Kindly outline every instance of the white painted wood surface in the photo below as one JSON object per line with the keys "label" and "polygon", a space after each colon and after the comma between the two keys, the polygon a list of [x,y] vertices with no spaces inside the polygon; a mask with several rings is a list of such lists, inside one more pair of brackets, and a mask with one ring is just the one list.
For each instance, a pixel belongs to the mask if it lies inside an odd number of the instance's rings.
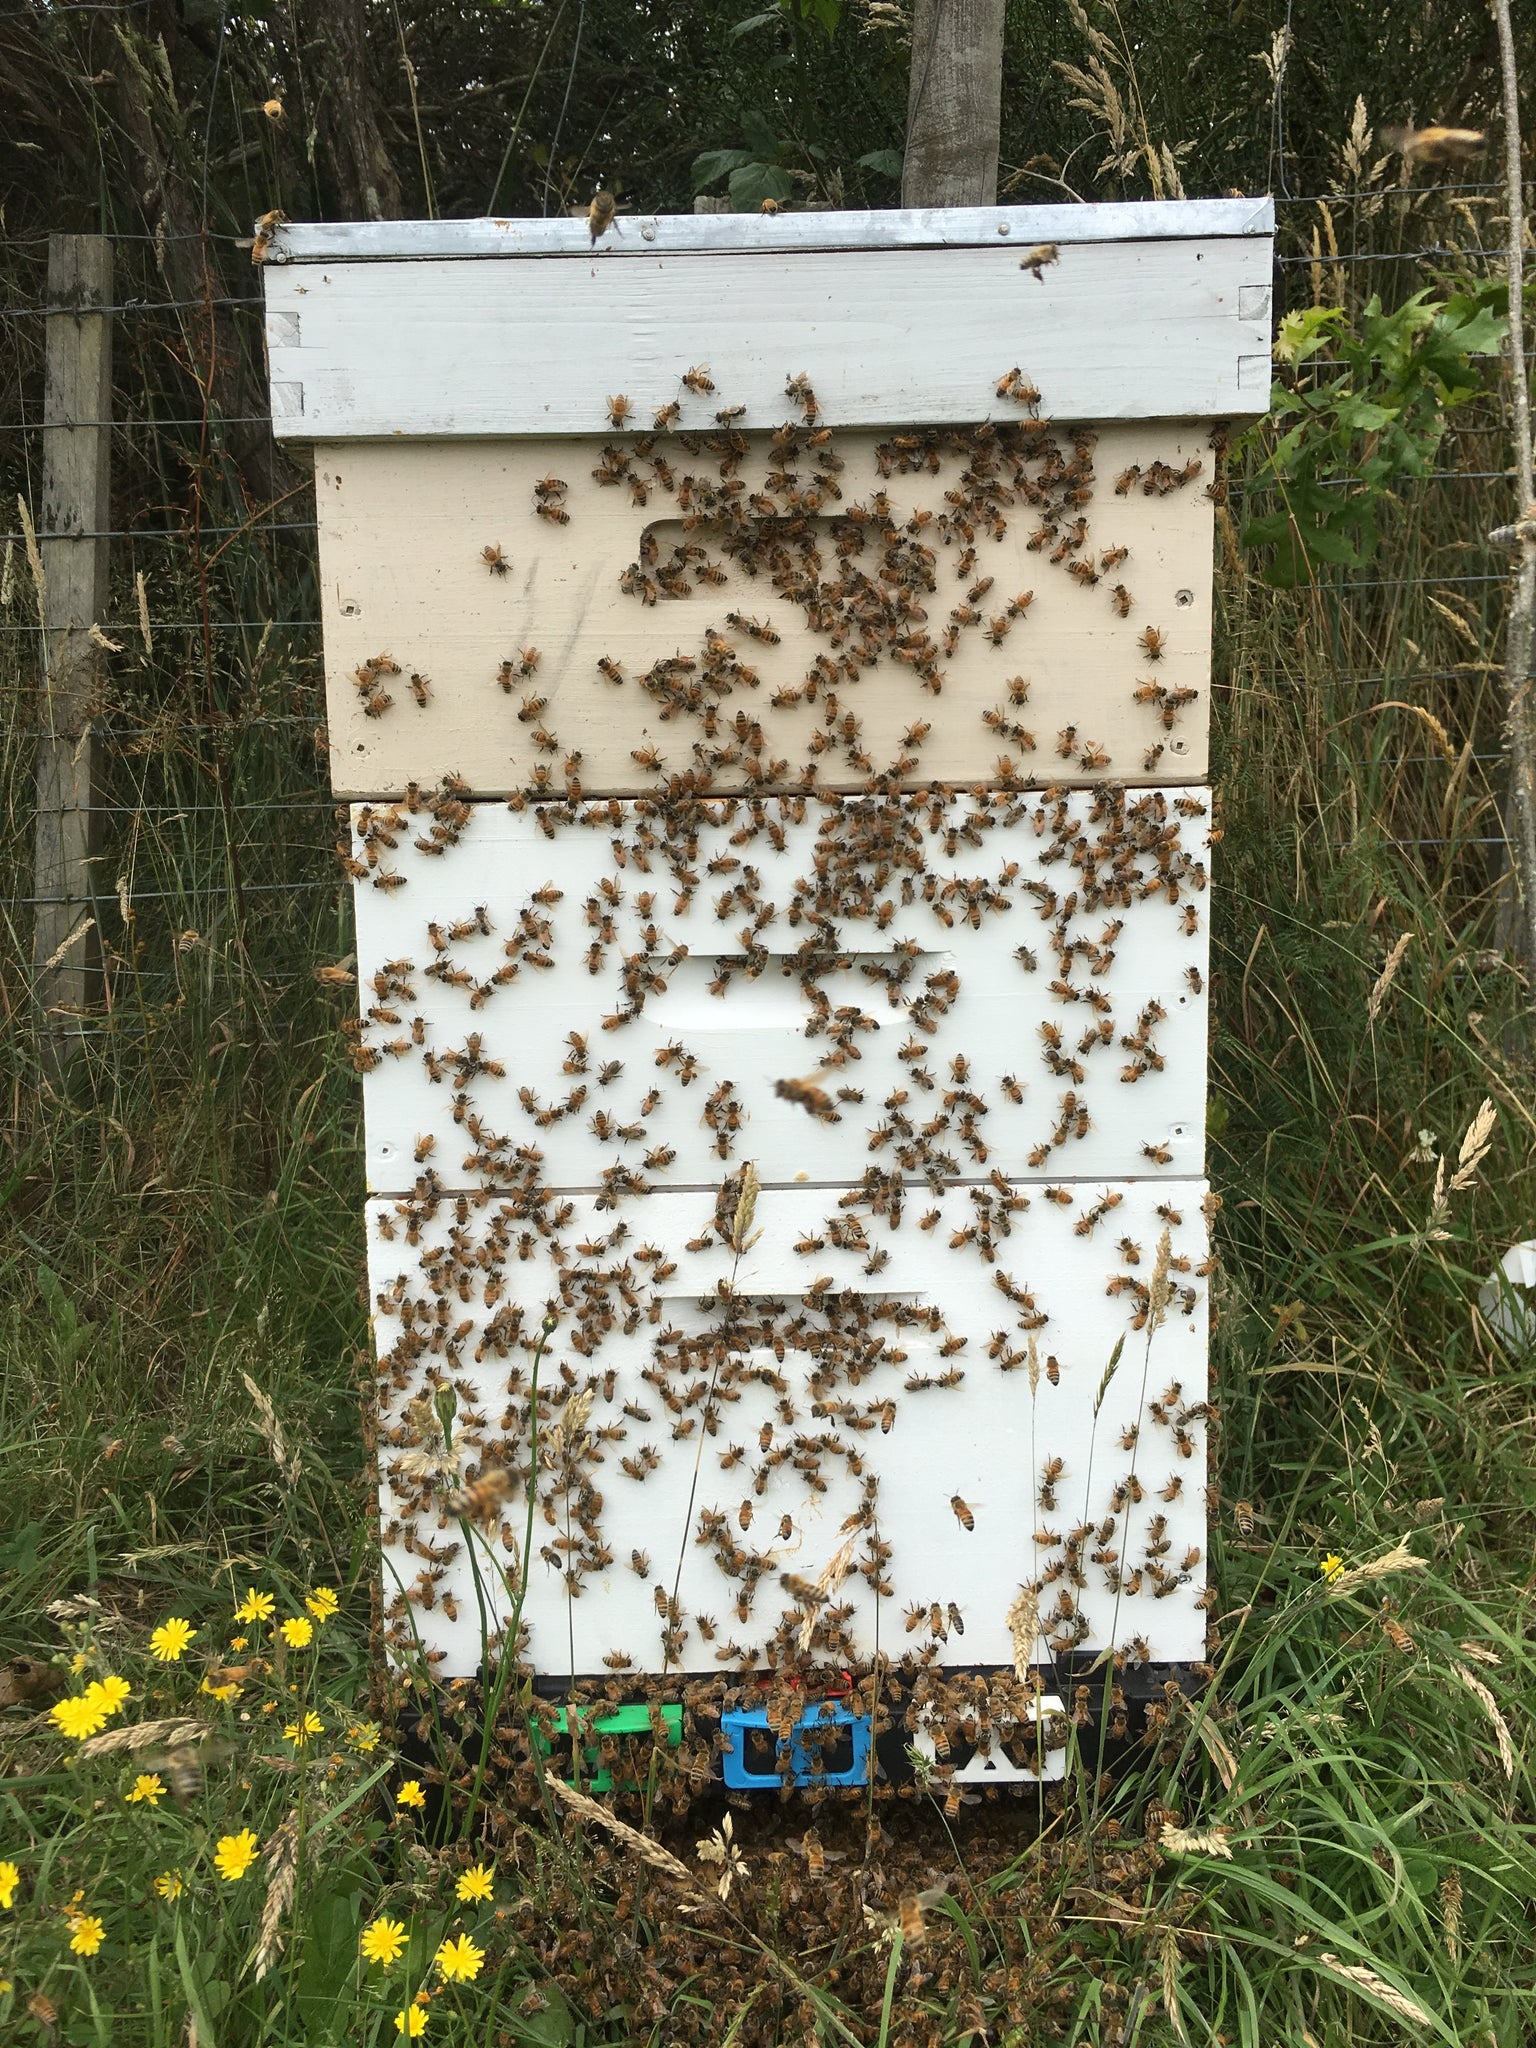
{"label": "white painted wood surface", "polygon": [[[449,1189],[524,1178],[531,1154],[551,1188],[706,1186],[749,1157],[763,1181],[846,1185],[869,1168],[923,1178],[1087,1181],[1196,1176],[1202,1171],[1206,1048],[1206,806],[1203,798],[1172,790],[1145,793],[809,804],[722,802],[697,833],[669,826],[650,806],[598,807],[548,837],[537,813],[478,804],[459,843],[431,853],[430,819],[397,806],[355,808],[355,854],[378,864],[356,890],[356,929],[364,1045],[377,1062],[364,1078],[368,1183],[377,1192],[409,1190],[426,1164]],[[801,1080],[822,1093],[812,1109],[774,1090]]]}
{"label": "white painted wood surface", "polygon": [[274,231],[265,259],[267,266],[548,255],[603,259],[655,253],[782,253],[805,250],[985,246],[1005,241],[1018,253],[1039,244],[1273,236],[1275,207],[1268,197],[962,208],[924,208],[746,213],[619,216],[618,224],[594,249],[585,220],[564,217],[290,223]]}
{"label": "white painted wood surface", "polygon": [[[612,1214],[577,1196],[560,1222],[493,1203],[459,1221],[454,1206],[369,1205],[369,1270],[381,1362],[386,1596],[443,1655],[439,1677],[474,1671],[481,1647],[470,1566],[443,1500],[453,1477],[420,1478],[430,1448],[408,1405],[430,1373],[458,1389],[454,1436],[465,1477],[497,1464],[526,1474],[529,1373],[541,1316],[559,1317],[541,1368],[543,1453],[526,1606],[531,1661],[544,1676],[599,1672],[614,1654],[646,1674],[666,1669],[656,1602],[681,1568],[682,1643],[669,1668],[726,1675],[736,1648],[759,1661],[774,1627],[803,1613],[782,1574],[810,1583],[829,1570],[873,1477],[874,1534],[891,1545],[889,1598],[876,1601],[863,1577],[832,1575],[831,1605],[848,1604],[851,1646],[822,1661],[853,1661],[935,1642],[944,1665],[1011,1665],[1014,1649],[1006,1617],[1023,1584],[1039,1586],[1038,1660],[1051,1683],[1049,1637],[1076,1632],[1056,1605],[1075,1596],[1065,1547],[1075,1524],[1115,1519],[1080,1547],[1082,1649],[1140,1644],[1156,1662],[1203,1655],[1204,1424],[1206,1306],[1201,1183],[1125,1186],[1115,1212],[1084,1235],[1076,1212],[1033,1198],[988,1250],[974,1232],[993,1191],[959,1189],[907,1203],[899,1224],[809,1190],[764,1191],[752,1227],[761,1234],[738,1261],[722,1243],[712,1192],[654,1195],[618,1243]],[[526,1496],[518,1493],[479,1552],[500,1620],[517,1585]],[[1154,1335],[1133,1327],[1168,1218],[1177,1298]],[[735,1293],[738,1345],[714,1376],[678,1346],[721,1326],[723,1290]],[[588,1518],[612,1561],[562,1547],[583,1481],[602,1498]],[[742,1583],[718,1559],[732,1550],[760,1561],[751,1605],[737,1618]],[[594,1402],[581,1428],[555,1434],[570,1395],[590,1387]],[[861,1247],[802,1248],[856,1218]],[[701,1514],[719,1516],[724,1548],[698,1541]],[[561,1572],[568,1557],[581,1556],[580,1597],[569,1597]],[[922,1609],[922,1626],[906,1634],[904,1612]],[[631,1569],[634,1551],[649,1555],[647,1578]],[[701,1640],[699,1615],[713,1617],[714,1640]]]}
{"label": "white painted wood surface", "polygon": [[968,423],[996,411],[995,381],[1016,363],[1031,374],[1058,419],[1205,419],[1262,413],[1269,395],[1270,251],[1264,236],[1069,243],[1037,280],[1010,239],[996,246],[646,254],[612,262],[599,253],[477,261],[424,258],[405,266],[344,260],[264,269],[274,434],[297,440],[600,432],[609,394],[625,393],[644,416],[677,396],[683,371],[708,362],[727,404],[745,406],[747,426],[774,425],[782,416],[785,378],[807,374],[832,426]]}
{"label": "white painted wood surface", "polygon": [[[851,431],[794,459],[795,483],[764,494],[773,465],[768,435],[749,435],[740,473],[745,496],[797,518],[790,498],[822,473],[841,491],[812,523],[819,559],[805,587],[828,602],[820,624],[725,549],[715,526],[684,529],[691,477],[719,489],[721,455],[656,439],[672,490],[638,452],[640,436],[329,446],[318,451],[316,478],[332,774],[339,795],[390,794],[456,772],[478,793],[501,794],[548,775],[558,790],[573,752],[582,788],[594,792],[650,790],[700,765],[701,717],[671,716],[643,680],[657,663],[684,656],[707,670],[714,635],[753,673],[720,702],[727,721],[744,709],[792,785],[810,766],[826,789],[862,789],[870,771],[910,757],[902,782],[996,780],[1001,755],[1033,783],[1198,780],[1207,773],[1213,459],[1205,426],[1136,424],[1095,428],[1089,485],[1045,487],[1050,517],[1029,502],[998,504],[1001,533],[969,517],[974,564],[962,532],[941,533],[967,465],[965,453],[944,449],[935,472],[881,474],[889,437]],[[844,577],[856,569],[877,592],[901,589],[881,573],[910,575],[928,546],[933,563],[912,585],[915,633],[941,645],[937,696],[897,645],[901,622],[855,681],[839,674],[810,701],[775,707],[773,697],[850,651]],[[689,566],[686,595],[647,602],[621,585],[649,530],[663,559],[679,545],[704,545],[718,583]],[[621,449],[646,497],[593,479],[606,448]],[[847,565],[837,551],[847,515],[871,510],[866,551]],[[359,671],[386,653],[401,671],[385,678],[388,707],[359,691]],[[754,766],[748,748],[713,768],[716,787],[741,787]],[[539,516],[536,484],[558,478],[566,525]],[[707,425],[723,394],[685,398],[684,419]],[[850,710],[860,723],[856,743],[826,745]],[[729,620],[754,617],[781,637],[769,646]],[[1050,437],[1068,462],[1078,442],[1064,425]],[[1137,691],[1187,696],[1172,713]],[[986,723],[1001,711],[1034,745]],[[412,674],[430,679],[425,705],[412,696]],[[1032,490],[1050,453],[1024,466]],[[1014,680],[1028,684],[1024,705],[1009,708]],[[517,673],[528,647],[539,651],[532,675]],[[1092,491],[1086,503],[1063,503],[1069,487]],[[1143,641],[1149,627],[1161,638],[1156,662]],[[500,549],[506,573],[487,565],[485,549]],[[1007,607],[1026,592],[1033,598],[1016,620]],[[598,668],[603,659],[620,664],[618,684]]]}

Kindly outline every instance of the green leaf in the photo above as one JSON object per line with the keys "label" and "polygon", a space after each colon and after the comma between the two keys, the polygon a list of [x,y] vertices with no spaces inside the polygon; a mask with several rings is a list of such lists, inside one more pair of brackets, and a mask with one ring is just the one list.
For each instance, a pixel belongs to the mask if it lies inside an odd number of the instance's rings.
{"label": "green leaf", "polygon": [[898,178],[902,175],[904,164],[903,152],[894,148],[869,152],[857,159],[858,165],[889,177]]}
{"label": "green leaf", "polygon": [[752,161],[750,152],[743,150],[717,150],[703,153],[695,159],[692,169],[693,190],[697,192],[721,177]]}
{"label": "green leaf", "polygon": [[784,18],[782,10],[774,8],[751,16],[729,28],[728,37],[733,40],[742,37],[767,24],[781,24]]}
{"label": "green leaf", "polygon": [[731,174],[729,188],[732,207],[739,212],[757,211],[764,199],[782,200],[791,194],[793,187],[788,177],[775,166],[758,162],[750,162]]}
{"label": "green leaf", "polygon": [[753,108],[745,113],[742,120],[742,132],[744,141],[750,154],[758,159],[771,162],[778,158],[781,146],[779,137],[760,110]]}

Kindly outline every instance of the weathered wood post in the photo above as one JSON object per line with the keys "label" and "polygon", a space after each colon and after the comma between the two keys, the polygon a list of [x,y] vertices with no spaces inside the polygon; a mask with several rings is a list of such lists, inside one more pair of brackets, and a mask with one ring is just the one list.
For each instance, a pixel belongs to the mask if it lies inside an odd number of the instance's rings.
{"label": "weathered wood post", "polygon": [[106,609],[109,559],[112,248],[104,236],[55,234],[50,239],[46,341],[45,436],[38,601],[43,636],[36,783],[34,983],[46,1063],[58,1076],[78,1042],[76,1019],[99,994],[101,953],[94,912],[101,819],[97,806],[102,744],[90,727],[89,708],[97,653],[89,633]]}
{"label": "weathered wood post", "polygon": [[918,0],[913,11],[908,109],[902,183],[903,207],[991,206],[997,193],[1005,0]]}

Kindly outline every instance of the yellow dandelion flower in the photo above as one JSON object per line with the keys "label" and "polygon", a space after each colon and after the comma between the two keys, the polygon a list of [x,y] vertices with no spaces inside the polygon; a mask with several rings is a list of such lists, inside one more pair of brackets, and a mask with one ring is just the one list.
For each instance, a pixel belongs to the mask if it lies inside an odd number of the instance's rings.
{"label": "yellow dandelion flower", "polygon": [[236,1834],[221,1837],[216,1847],[214,1861],[220,1876],[230,1882],[240,1880],[255,1860],[258,1852],[258,1838],[252,1830],[246,1829]]}
{"label": "yellow dandelion flower", "polygon": [[284,1727],[283,1738],[297,1748],[303,1745],[309,1737],[324,1732],[324,1723],[314,1710],[308,1710],[301,1719]]}
{"label": "yellow dandelion flower", "polygon": [[361,1951],[366,1960],[388,1967],[396,1961],[406,1946],[406,1932],[404,1923],[380,1914],[364,1929],[360,1942]]}
{"label": "yellow dandelion flower", "polygon": [[149,1641],[150,1650],[156,1659],[163,1662],[179,1661],[188,1645],[198,1632],[182,1617],[171,1617],[152,1632]]}
{"label": "yellow dandelion flower", "polygon": [[295,1617],[283,1621],[280,1626],[280,1633],[289,1646],[298,1649],[306,1647],[312,1642],[314,1633],[313,1622],[303,1617]]}
{"label": "yellow dandelion flower", "polygon": [[131,1697],[131,1689],[128,1681],[120,1676],[113,1675],[93,1683],[87,1690],[87,1696],[95,1698],[109,1715],[118,1713]]}
{"label": "yellow dandelion flower", "polygon": [[275,1598],[271,1595],[248,1587],[244,1600],[234,1608],[234,1620],[243,1623],[253,1623],[270,1620],[275,1610]]}
{"label": "yellow dandelion flower", "polygon": [[128,1803],[149,1803],[153,1806],[158,1804],[166,1789],[163,1781],[159,1775],[141,1773],[136,1777],[133,1787],[126,1796]]}
{"label": "yellow dandelion flower", "polygon": [[434,1958],[435,1964],[445,1981],[471,1981],[478,1976],[484,1961],[484,1954],[467,1933],[441,1943]]}
{"label": "yellow dandelion flower", "polygon": [[321,1624],[332,1618],[339,1610],[339,1597],[333,1589],[321,1586],[314,1589],[305,1601],[306,1610]]}
{"label": "yellow dandelion flower", "polygon": [[162,1900],[172,1901],[182,1896],[184,1889],[183,1881],[178,1872],[168,1871],[163,1873],[154,1880],[153,1889]]}
{"label": "yellow dandelion flower", "polygon": [[59,1732],[76,1740],[81,1740],[98,1732],[109,1718],[109,1710],[101,1701],[88,1693],[80,1695],[73,1695],[57,1702],[50,1710],[50,1718]]}
{"label": "yellow dandelion flower", "polygon": [[1319,1571],[1324,1580],[1330,1583],[1342,1574],[1345,1568],[1343,1561],[1338,1555],[1330,1553],[1320,1562]]}
{"label": "yellow dandelion flower", "polygon": [[364,1721],[355,1725],[348,1733],[347,1739],[350,1745],[362,1754],[369,1754],[377,1747],[381,1731],[378,1724]]}
{"label": "yellow dandelion flower", "polygon": [[9,1911],[13,1908],[16,1893],[20,1880],[19,1866],[12,1860],[0,1860],[0,1909]]}
{"label": "yellow dandelion flower", "polygon": [[70,1946],[72,1952],[89,1957],[95,1955],[101,1947],[104,1937],[104,1923],[99,1916],[84,1914],[75,1916],[72,1922],[73,1930]]}
{"label": "yellow dandelion flower", "polygon": [[456,1887],[456,1897],[461,1902],[489,1900],[493,1896],[494,1884],[494,1870],[492,1866],[481,1864],[470,1868],[459,1877]]}
{"label": "yellow dandelion flower", "polygon": [[402,1784],[397,1793],[396,1798],[397,1805],[417,1809],[425,1808],[426,1800],[425,1795],[418,1781],[413,1778]]}
{"label": "yellow dandelion flower", "polygon": [[231,1682],[220,1684],[213,1684],[206,1676],[201,1682],[200,1691],[212,1697],[221,1703],[228,1704],[241,1696],[242,1689],[238,1684]]}
{"label": "yellow dandelion flower", "polygon": [[397,2033],[410,2039],[417,2039],[426,2032],[430,2014],[422,2007],[414,2003],[396,2015],[394,2023]]}
{"label": "yellow dandelion flower", "polygon": [[230,1638],[230,1647],[234,1650],[241,1650],[247,1647],[249,1639],[243,1634],[238,1634]]}
{"label": "yellow dandelion flower", "polygon": [[76,1651],[71,1658],[69,1667],[71,1675],[78,1676],[87,1668],[91,1660],[89,1653],[84,1651]]}

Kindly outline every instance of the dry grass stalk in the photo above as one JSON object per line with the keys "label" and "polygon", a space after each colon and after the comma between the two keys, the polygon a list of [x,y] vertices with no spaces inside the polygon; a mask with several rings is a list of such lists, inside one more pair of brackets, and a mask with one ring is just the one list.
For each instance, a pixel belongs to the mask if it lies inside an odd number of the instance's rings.
{"label": "dry grass stalk", "polygon": [[756,1242],[761,1233],[750,1236],[760,1185],[755,1166],[750,1161],[744,1167],[741,1185],[730,1238],[731,1249],[739,1257]]}
{"label": "dry grass stalk", "polygon": [[1477,1169],[1490,1149],[1497,1116],[1492,1100],[1485,1098],[1465,1133],[1458,1152],[1456,1169],[1447,1180],[1447,1164],[1443,1155],[1438,1163],[1430,1215],[1425,1234],[1431,1240],[1443,1240],[1447,1234],[1443,1227],[1449,1216],[1450,1197],[1472,1185]]}
{"label": "dry grass stalk", "polygon": [[1425,1570],[1428,1561],[1413,1554],[1405,1537],[1391,1550],[1361,1565],[1339,1572],[1326,1586],[1327,1597],[1338,1598],[1359,1586],[1398,1572]]}
{"label": "dry grass stalk", "polygon": [[1439,1894],[1448,1956],[1453,1965],[1459,1962],[1461,1914],[1463,1892],[1459,1872],[1452,1864],[1445,1871],[1439,1884]]}
{"label": "dry grass stalk", "polygon": [[1149,1308],[1147,1330],[1149,1339],[1161,1325],[1174,1294],[1174,1289],[1169,1280],[1171,1257],[1171,1233],[1169,1227],[1165,1225],[1158,1241],[1154,1265],[1149,1285]]}
{"label": "dry grass stalk", "polygon": [[816,1630],[820,1610],[827,1598],[851,1571],[856,1539],[851,1537],[830,1556],[813,1583],[816,1594],[822,1597],[810,1603],[799,1633],[799,1646],[802,1652],[810,1648]]}
{"label": "dry grass stalk", "polygon": [[205,1740],[214,1732],[209,1724],[198,1720],[172,1717],[123,1727],[89,1738],[80,1744],[77,1754],[87,1758],[116,1753],[131,1753],[150,1746],[182,1747]]}
{"label": "dry grass stalk", "polygon": [[294,1896],[298,1855],[298,1813],[290,1813],[269,1838],[263,1853],[268,1875],[268,1886],[254,1958],[254,1977],[259,1982],[266,1976],[282,1953],[284,1938],[281,1925]]}
{"label": "dry grass stalk", "polygon": [[1038,1594],[1030,1587],[1021,1587],[1020,1592],[1008,1610],[1005,1619],[1011,1635],[1015,1675],[1021,1683],[1027,1683],[1032,1676],[1034,1655],[1039,1633]]}
{"label": "dry grass stalk", "polygon": [[1385,997],[1412,940],[1412,932],[1404,932],[1394,945],[1381,972],[1371,990],[1367,1005],[1367,1024],[1374,1024],[1380,1013]]}
{"label": "dry grass stalk", "polygon": [[1463,1665],[1453,1660],[1450,1668],[1481,1704],[1494,1728],[1501,1761],[1507,1778],[1512,1779],[1515,1771],[1515,1753],[1509,1729],[1490,1690]]}
{"label": "dry grass stalk", "polygon": [[290,1451],[275,1406],[250,1375],[242,1370],[241,1377],[257,1413],[256,1427],[265,1442],[286,1485],[295,1486],[300,1478],[301,1462],[298,1451]]}
{"label": "dry grass stalk", "polygon": [[1161,1997],[1165,2014],[1179,2041],[1188,2047],[1188,2038],[1179,2009],[1177,1990],[1179,1963],[1177,1936],[1172,1928],[1165,1926],[1159,1937],[1159,1961]]}
{"label": "dry grass stalk", "polygon": [[1160,1831],[1159,1845],[1165,1852],[1173,1855],[1202,1854],[1232,1861],[1232,1850],[1228,1842],[1226,1830],[1220,1827],[1204,1831],[1188,1830],[1165,1823]]}
{"label": "dry grass stalk", "polygon": [[550,1790],[580,1818],[604,1829],[635,1853],[640,1859],[683,1885],[694,1888],[695,1879],[683,1863],[651,1838],[621,1821],[599,1802],[580,1792],[556,1776],[551,1776],[548,1781]]}
{"label": "dry grass stalk", "polygon": [[1463,1654],[1477,1662],[1498,1668],[1502,1661],[1496,1654],[1483,1645],[1470,1641],[1462,1641],[1458,1646]]}
{"label": "dry grass stalk", "polygon": [[39,622],[44,622],[46,615],[47,583],[30,511],[24,498],[18,495],[17,502],[29,568],[32,576]]}
{"label": "dry grass stalk", "polygon": [[1322,1965],[1333,1973],[1368,1992],[1397,2016],[1421,2025],[1433,2025],[1432,2015],[1373,1971],[1362,1965],[1347,1964],[1334,1954],[1325,1952],[1319,1958]]}
{"label": "dry grass stalk", "polygon": [[145,578],[143,571],[137,571],[135,577],[135,588],[137,603],[139,624],[146,654],[153,654],[153,636],[150,618]]}

